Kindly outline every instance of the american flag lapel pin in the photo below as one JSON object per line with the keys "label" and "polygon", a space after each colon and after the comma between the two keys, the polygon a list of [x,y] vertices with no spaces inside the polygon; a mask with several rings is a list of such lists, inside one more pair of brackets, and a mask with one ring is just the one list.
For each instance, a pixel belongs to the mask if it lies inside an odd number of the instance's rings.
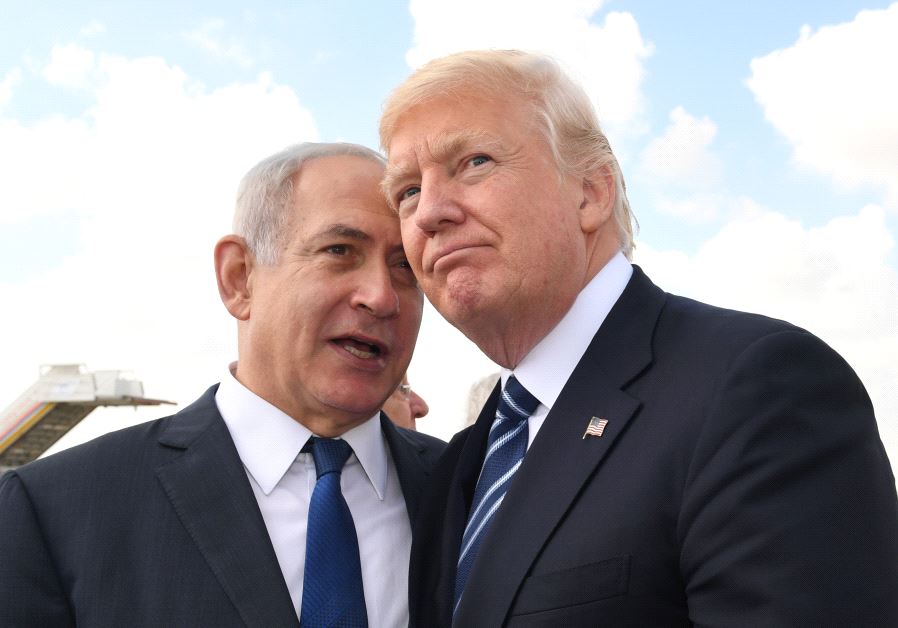
{"label": "american flag lapel pin", "polygon": [[587,436],[602,437],[608,423],[607,419],[597,417],[593,416],[590,420],[585,432],[582,437],[584,440]]}

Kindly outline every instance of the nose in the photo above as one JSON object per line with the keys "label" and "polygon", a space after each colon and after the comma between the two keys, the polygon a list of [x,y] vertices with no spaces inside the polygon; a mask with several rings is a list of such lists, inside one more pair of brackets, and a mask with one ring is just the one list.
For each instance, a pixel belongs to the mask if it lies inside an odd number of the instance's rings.
{"label": "nose", "polygon": [[384,263],[371,263],[368,272],[359,273],[357,286],[351,298],[352,307],[368,311],[377,318],[389,318],[399,314],[399,297],[393,284],[389,267]]}
{"label": "nose", "polygon": [[458,193],[457,186],[442,173],[433,171],[425,173],[422,177],[418,201],[414,216],[415,223],[418,228],[427,233],[434,233],[448,226],[463,222],[465,217],[464,212],[458,200]]}
{"label": "nose", "polygon": [[409,397],[409,405],[412,416],[416,419],[421,418],[427,415],[429,411],[429,408],[425,400],[412,390]]}

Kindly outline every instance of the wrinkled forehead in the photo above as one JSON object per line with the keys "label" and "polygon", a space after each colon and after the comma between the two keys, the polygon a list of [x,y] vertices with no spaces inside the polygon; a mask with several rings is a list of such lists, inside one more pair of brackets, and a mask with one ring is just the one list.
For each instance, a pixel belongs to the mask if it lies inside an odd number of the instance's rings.
{"label": "wrinkled forehead", "polygon": [[380,188],[380,182],[383,175],[383,164],[363,157],[341,155],[334,157],[325,157],[308,162],[295,177],[293,191],[293,210],[290,218],[296,223],[316,227],[328,223],[352,224],[357,223],[381,228],[398,224],[397,218],[387,202]]}
{"label": "wrinkled forehead", "polygon": [[405,110],[396,120],[386,149],[388,161],[382,186],[388,193],[398,181],[414,176],[427,165],[443,163],[470,150],[489,152],[499,152],[510,149],[519,138],[517,133],[533,124],[532,109],[519,98],[493,98],[473,93],[466,96],[448,96],[432,99]]}
{"label": "wrinkled forehead", "polygon": [[390,151],[388,164],[385,170],[384,179],[388,181],[395,177],[397,171],[403,171],[422,162],[440,162],[448,157],[463,152],[472,146],[487,151],[500,149],[504,142],[498,133],[478,127],[475,119],[469,125],[453,127],[449,126],[419,127],[416,131],[394,136],[399,139],[390,145],[396,149]]}
{"label": "wrinkled forehead", "polygon": [[378,194],[378,182],[382,176],[384,165],[371,159],[354,155],[337,155],[316,158],[306,162],[298,172],[293,175],[293,198],[295,205],[301,208],[309,208],[346,205],[369,208],[376,207],[384,200]]}

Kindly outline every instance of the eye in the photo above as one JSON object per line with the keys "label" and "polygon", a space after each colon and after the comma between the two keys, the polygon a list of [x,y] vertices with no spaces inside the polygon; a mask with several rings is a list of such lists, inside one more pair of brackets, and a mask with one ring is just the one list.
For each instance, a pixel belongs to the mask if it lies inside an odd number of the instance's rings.
{"label": "eye", "polygon": [[477,155],[469,159],[469,164],[475,167],[480,166],[490,161],[492,161],[490,157],[486,155]]}
{"label": "eye", "polygon": [[413,272],[410,262],[404,257],[403,257],[394,262],[394,266],[397,279],[400,282],[404,285],[417,286],[417,280]]}
{"label": "eye", "polygon": [[420,193],[420,186],[410,186],[402,191],[399,195],[399,201],[401,202],[410,198]]}
{"label": "eye", "polygon": [[389,266],[403,270],[411,270],[411,265],[407,257],[404,252],[400,253],[397,253],[388,259],[388,264]]}
{"label": "eye", "polygon": [[345,256],[349,251],[348,245],[338,244],[326,246],[325,251],[328,253],[339,256]]}

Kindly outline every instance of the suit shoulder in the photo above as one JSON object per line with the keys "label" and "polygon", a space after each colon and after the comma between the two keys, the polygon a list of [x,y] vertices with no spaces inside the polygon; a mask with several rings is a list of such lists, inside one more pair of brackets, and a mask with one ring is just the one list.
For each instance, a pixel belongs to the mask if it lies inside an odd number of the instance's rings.
{"label": "suit shoulder", "polygon": [[783,364],[787,361],[796,369],[808,368],[814,371],[822,359],[831,364],[838,365],[839,371],[846,374],[853,386],[857,376],[841,355],[813,333],[785,321],[761,315],[713,306],[680,296],[668,295],[652,336],[652,347],[657,365],[688,372],[691,380],[709,383],[722,383],[731,369],[749,366],[766,356],[775,363]]}
{"label": "suit shoulder", "polygon": [[667,293],[664,309],[664,316],[681,317],[685,320],[691,320],[702,326],[712,325],[712,329],[718,325],[726,329],[743,328],[763,332],[800,329],[789,322],[760,314],[721,307],[681,296]]}
{"label": "suit shoulder", "polygon": [[710,350],[729,350],[739,352],[762,338],[782,332],[795,332],[812,336],[809,332],[788,322],[763,315],[719,307],[676,295],[668,295],[656,329],[656,338],[661,341],[686,343],[702,346]]}
{"label": "suit shoulder", "polygon": [[418,431],[410,430],[403,428],[397,428],[408,440],[419,448],[425,449],[429,451],[434,451],[441,452],[446,446],[446,442],[436,437]]}
{"label": "suit shoulder", "polygon": [[403,428],[397,426],[397,432],[413,447],[420,452],[427,459],[434,462],[442,453],[446,449],[447,444],[439,438],[420,432]]}
{"label": "suit shoulder", "polygon": [[209,421],[205,418],[199,419],[212,401],[214,390],[210,389],[200,400],[174,414],[107,433],[91,440],[29,463],[16,470],[22,481],[28,484],[36,482],[65,482],[65,478],[76,478],[88,476],[108,476],[126,471],[131,474],[157,459],[161,450],[160,441],[167,432],[175,431],[185,423],[195,425],[197,432],[201,431],[202,424]]}
{"label": "suit shoulder", "polygon": [[174,417],[168,416],[104,434],[84,443],[80,444],[31,462],[17,469],[17,473],[26,481],[41,478],[48,475],[56,476],[88,467],[100,465],[107,466],[118,459],[128,460],[134,453],[150,444],[155,444],[166,425]]}

